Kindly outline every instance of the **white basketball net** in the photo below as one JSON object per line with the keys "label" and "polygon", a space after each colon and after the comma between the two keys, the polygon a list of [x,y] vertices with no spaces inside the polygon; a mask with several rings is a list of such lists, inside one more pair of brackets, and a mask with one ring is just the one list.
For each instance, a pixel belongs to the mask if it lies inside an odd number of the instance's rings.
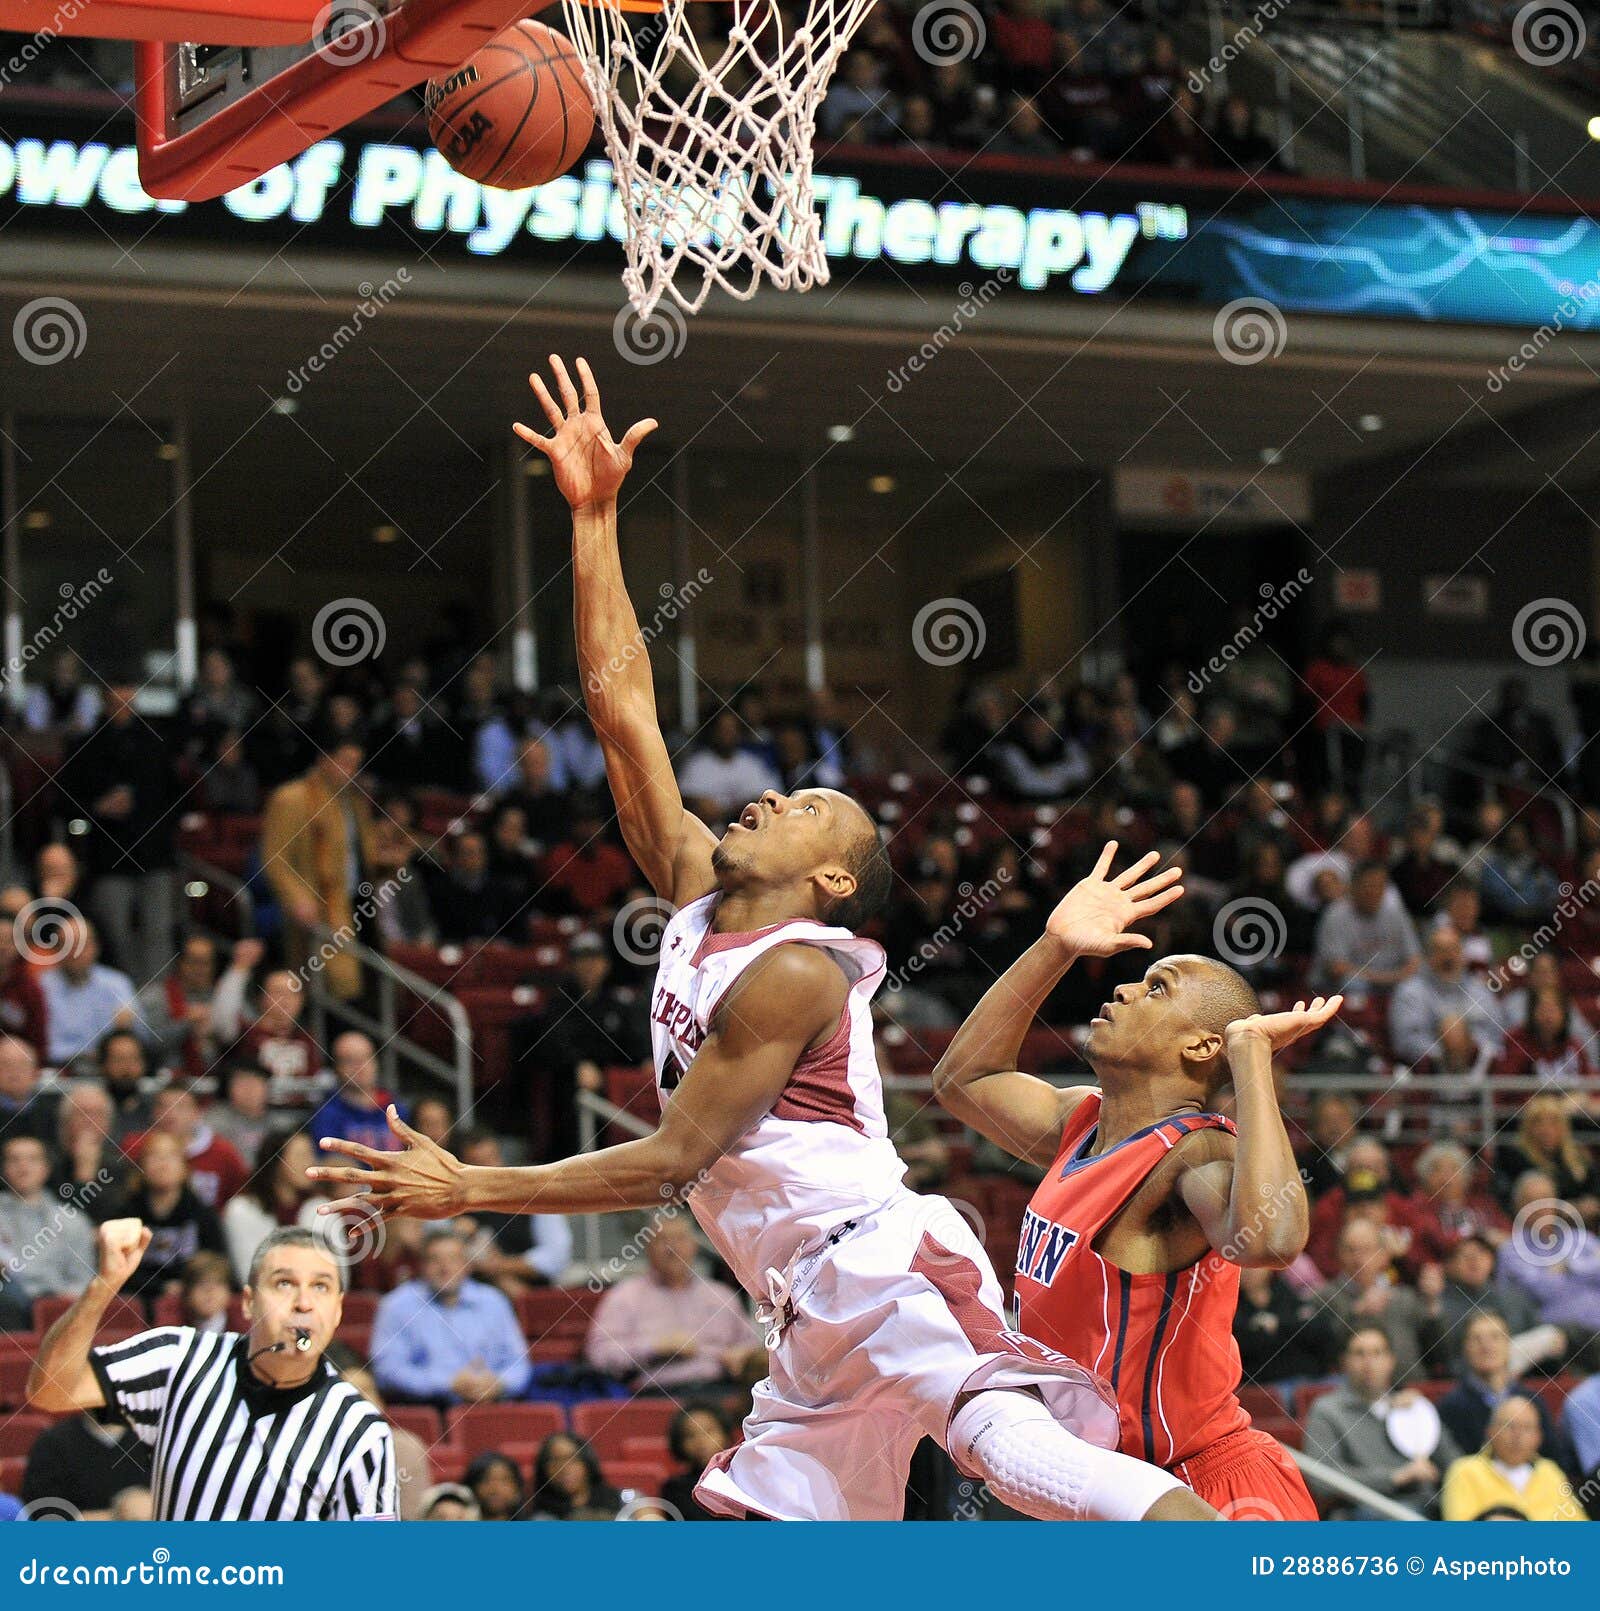
{"label": "white basketball net", "polygon": [[874,0],[799,0],[801,19],[788,29],[776,0],[734,0],[730,26],[723,5],[702,0],[664,0],[661,13],[625,13],[611,0],[562,0],[567,28],[584,66],[624,211],[626,257],[623,284],[640,320],[648,319],[665,294],[689,314],[699,311],[715,285],[741,300],[751,298],[764,278],[780,289],[806,290],[829,279],[813,192],[813,143],[817,111],[836,66]]}

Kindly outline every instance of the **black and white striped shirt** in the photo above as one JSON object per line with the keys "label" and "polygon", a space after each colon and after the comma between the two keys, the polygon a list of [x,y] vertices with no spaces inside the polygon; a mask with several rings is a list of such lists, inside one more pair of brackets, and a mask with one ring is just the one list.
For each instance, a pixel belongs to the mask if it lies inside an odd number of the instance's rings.
{"label": "black and white striped shirt", "polygon": [[247,1338],[234,1333],[205,1334],[187,1327],[164,1327],[91,1351],[89,1359],[107,1402],[153,1452],[154,1514],[159,1520],[289,1520],[396,1519],[398,1514],[397,1472],[390,1429],[378,1410],[323,1359],[308,1382],[291,1390],[271,1387],[254,1375],[246,1361]]}

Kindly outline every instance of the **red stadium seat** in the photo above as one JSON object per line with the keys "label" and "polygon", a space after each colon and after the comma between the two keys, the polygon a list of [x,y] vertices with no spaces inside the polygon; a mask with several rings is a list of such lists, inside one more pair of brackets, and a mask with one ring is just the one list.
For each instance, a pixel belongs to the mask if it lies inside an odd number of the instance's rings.
{"label": "red stadium seat", "polygon": [[372,1331],[372,1325],[351,1325],[346,1321],[340,1325],[336,1334],[338,1339],[351,1349],[364,1360],[370,1360]]}
{"label": "red stadium seat", "polygon": [[26,1456],[38,1435],[52,1424],[53,1417],[31,1412],[23,1412],[0,1418],[0,1458]]}
{"label": "red stadium seat", "polygon": [[20,1408],[26,1403],[26,1385],[32,1361],[29,1356],[14,1356],[0,1357],[0,1408]]}
{"label": "red stadium seat", "polygon": [[[174,1326],[184,1324],[181,1295],[175,1293],[163,1295],[155,1300],[152,1309],[152,1324],[159,1326]],[[232,1331],[241,1332],[248,1328],[244,1317],[242,1295],[235,1294],[230,1300],[226,1321],[227,1328]],[[350,1297],[354,1294],[346,1294],[346,1313],[348,1318]]]}
{"label": "red stadium seat", "polygon": [[1331,1389],[1332,1383],[1311,1383],[1302,1385],[1295,1390],[1293,1397],[1293,1416],[1296,1421],[1304,1423],[1310,1408],[1315,1400]]}
{"label": "red stadium seat", "polygon": [[603,1462],[610,1458],[626,1458],[628,1440],[645,1437],[665,1439],[669,1425],[680,1407],[670,1399],[639,1398],[625,1401],[595,1401],[575,1406],[572,1413],[572,1427],[575,1434],[591,1443]]}
{"label": "red stadium seat", "polygon": [[642,1496],[659,1496],[671,1469],[667,1463],[602,1460],[602,1473],[608,1483],[621,1492],[630,1492]]}
{"label": "red stadium seat", "polygon": [[[649,1065],[611,1065],[604,1070],[606,1099],[652,1126],[660,1121],[660,1105],[656,1091],[653,1072]],[[607,1126],[601,1138],[603,1144],[612,1144],[636,1138],[633,1131],[616,1126]]]}
{"label": "red stadium seat", "polygon": [[370,1326],[374,1323],[379,1299],[377,1294],[364,1291],[349,1291],[344,1294],[343,1305],[343,1325]]}
{"label": "red stadium seat", "polygon": [[14,1496],[20,1495],[26,1468],[26,1459],[22,1457],[7,1457],[0,1460],[0,1492],[8,1493]]}
{"label": "red stadium seat", "polygon": [[[142,1306],[132,1299],[123,1297],[114,1301],[107,1311],[103,1329],[120,1328],[135,1331],[148,1328],[150,1323]],[[42,1334],[71,1307],[74,1299],[64,1296],[50,1296],[35,1300],[32,1307],[34,1329]]]}
{"label": "red stadium seat", "polygon": [[1269,1387],[1249,1383],[1241,1385],[1238,1394],[1242,1406],[1258,1426],[1263,1418],[1276,1418],[1287,1414],[1283,1400],[1278,1393]]}
{"label": "red stadium seat", "polygon": [[386,1412],[390,1424],[397,1429],[410,1432],[419,1439],[430,1452],[438,1445],[453,1444],[453,1435],[448,1437],[439,1412],[431,1406],[389,1406]]}
{"label": "red stadium seat", "polygon": [[671,1456],[666,1436],[629,1436],[622,1441],[621,1458],[631,1461],[670,1463]]}
{"label": "red stadium seat", "polygon": [[535,1363],[570,1363],[579,1360],[583,1353],[583,1340],[579,1337],[555,1335],[531,1342],[528,1350],[530,1359]]}
{"label": "red stadium seat", "polygon": [[532,1342],[554,1337],[585,1339],[587,1335],[594,1311],[603,1295],[586,1287],[558,1287],[530,1288],[521,1293],[516,1301],[519,1322],[526,1337]]}
{"label": "red stadium seat", "polygon": [[460,1407],[450,1412],[449,1426],[452,1438],[469,1457],[478,1453],[504,1448],[509,1442],[536,1445],[555,1433],[567,1430],[564,1406],[555,1403],[527,1402],[485,1404]]}
{"label": "red stadium seat", "polygon": [[1567,1397],[1578,1384],[1578,1378],[1569,1374],[1541,1382],[1536,1389],[1536,1396],[1553,1419],[1560,1421],[1564,1413]]}

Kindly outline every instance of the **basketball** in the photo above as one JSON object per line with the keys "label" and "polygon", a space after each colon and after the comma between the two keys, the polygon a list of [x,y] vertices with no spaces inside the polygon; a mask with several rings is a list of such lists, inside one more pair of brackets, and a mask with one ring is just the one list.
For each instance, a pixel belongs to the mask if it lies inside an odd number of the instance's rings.
{"label": "basketball", "polygon": [[594,130],[594,111],[577,52],[566,35],[529,19],[503,30],[457,71],[427,83],[425,105],[430,137],[456,171],[483,184],[514,190],[540,185],[567,171],[583,152]]}

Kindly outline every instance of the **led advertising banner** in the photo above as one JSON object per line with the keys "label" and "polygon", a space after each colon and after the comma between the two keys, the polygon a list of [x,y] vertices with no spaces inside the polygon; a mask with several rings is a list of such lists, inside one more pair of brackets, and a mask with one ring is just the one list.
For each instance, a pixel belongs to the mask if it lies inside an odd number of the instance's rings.
{"label": "led advertising banner", "polygon": [[[1146,298],[1219,307],[1241,297],[1259,297],[1285,309],[1391,318],[1582,330],[1600,319],[1600,225],[1582,217],[1433,205],[1391,204],[1202,186],[1181,176],[1136,184],[1059,172],[881,162],[840,166],[825,159],[816,179],[817,206],[836,279],[957,285],[969,296],[986,279],[1007,296]],[[535,190],[505,193],[455,175],[440,153],[396,138],[336,137],[217,201],[195,205],[152,200],[139,185],[131,132],[39,118],[22,127],[13,115],[0,139],[0,227],[143,243],[191,239],[260,249],[365,248],[394,260],[465,260],[615,268],[623,221],[609,163],[596,159]]]}

